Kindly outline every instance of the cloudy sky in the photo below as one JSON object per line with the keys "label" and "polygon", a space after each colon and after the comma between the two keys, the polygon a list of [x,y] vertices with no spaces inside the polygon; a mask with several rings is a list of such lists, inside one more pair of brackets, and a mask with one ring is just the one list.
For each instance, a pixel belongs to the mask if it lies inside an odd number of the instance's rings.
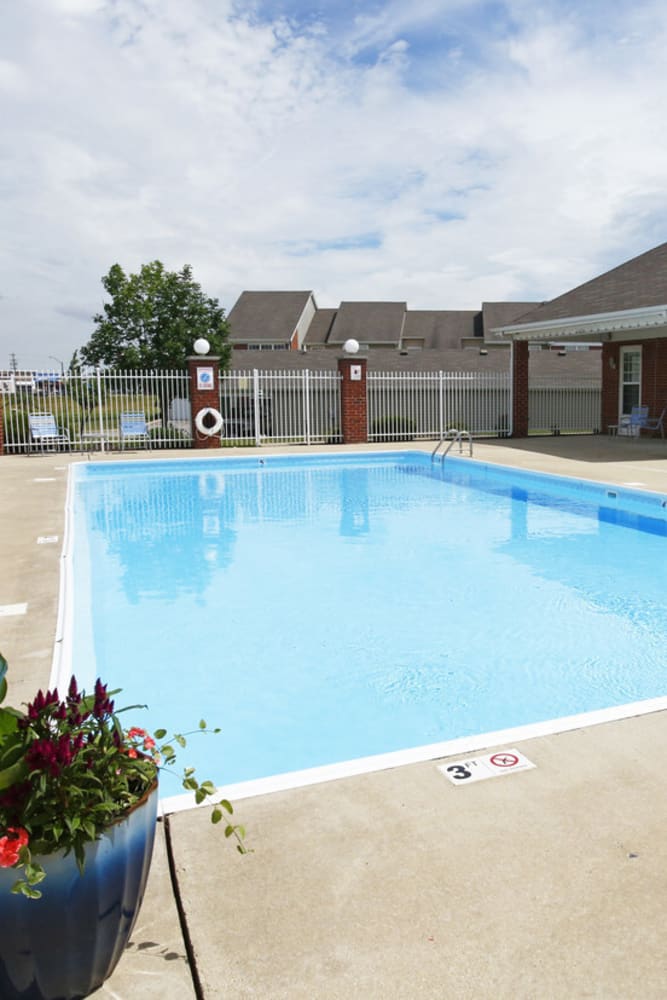
{"label": "cloudy sky", "polygon": [[100,279],[115,261],[130,271],[157,257],[171,270],[191,263],[196,280],[229,311],[242,289],[313,289],[321,307],[347,299],[401,299],[414,308],[477,308],[483,299],[548,299],[667,239],[667,62],[667,4],[660,0],[345,0],[23,0],[3,4],[0,40],[0,369],[15,355],[20,367],[56,366],[89,338],[104,295]]}

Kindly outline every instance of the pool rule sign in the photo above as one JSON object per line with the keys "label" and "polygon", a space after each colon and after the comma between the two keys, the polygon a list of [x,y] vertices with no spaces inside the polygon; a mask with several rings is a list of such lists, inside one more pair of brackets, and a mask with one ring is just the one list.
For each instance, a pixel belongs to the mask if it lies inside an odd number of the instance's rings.
{"label": "pool rule sign", "polygon": [[438,765],[438,769],[454,784],[463,785],[486,779],[533,768],[536,766],[516,749],[510,749],[493,752],[494,753],[455,762]]}

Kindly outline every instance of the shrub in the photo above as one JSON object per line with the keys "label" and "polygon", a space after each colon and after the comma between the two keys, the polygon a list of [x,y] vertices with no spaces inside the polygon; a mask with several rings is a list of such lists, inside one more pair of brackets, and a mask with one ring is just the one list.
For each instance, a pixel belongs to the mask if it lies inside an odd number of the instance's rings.
{"label": "shrub", "polygon": [[411,440],[414,438],[416,429],[414,421],[408,418],[397,415],[392,415],[380,418],[374,420],[371,428],[371,432],[374,436],[378,436],[388,440]]}

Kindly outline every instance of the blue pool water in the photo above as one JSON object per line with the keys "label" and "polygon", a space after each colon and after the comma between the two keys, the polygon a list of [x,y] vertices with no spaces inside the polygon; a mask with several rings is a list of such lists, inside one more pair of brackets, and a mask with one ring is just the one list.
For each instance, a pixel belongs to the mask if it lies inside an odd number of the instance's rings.
{"label": "blue pool water", "polygon": [[[220,736],[193,737],[183,759],[220,785],[576,714],[667,694],[665,673],[667,641],[667,508],[662,497],[447,458],[444,468],[419,452],[313,458],[283,457],[78,465],[74,483],[72,656],[76,673],[89,686],[97,675],[123,689],[123,703],[148,703],[149,711],[131,716],[137,724],[185,731],[203,718],[224,730]],[[175,795],[181,787],[167,781],[162,792]]]}

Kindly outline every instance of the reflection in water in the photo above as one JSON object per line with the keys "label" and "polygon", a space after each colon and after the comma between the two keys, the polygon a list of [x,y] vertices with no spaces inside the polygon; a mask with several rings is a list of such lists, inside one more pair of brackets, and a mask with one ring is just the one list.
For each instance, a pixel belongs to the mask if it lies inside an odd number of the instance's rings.
{"label": "reflection in water", "polygon": [[120,583],[129,601],[134,604],[144,597],[157,596],[171,601],[182,594],[202,595],[209,583],[213,564],[222,567],[231,563],[236,533],[233,527],[237,509],[234,496],[225,492],[223,476],[173,476],[147,475],[85,480],[77,486],[83,497],[91,538],[120,564]]}
{"label": "reflection in water", "polygon": [[513,542],[524,540],[528,537],[528,492],[523,488],[517,487],[513,487],[511,491],[511,498],[514,502],[511,505],[510,511],[511,523],[511,538]]}
{"label": "reflection in water", "polygon": [[[79,480],[77,490],[98,555],[113,556],[120,565],[119,583],[131,604],[152,596],[174,601],[183,594],[203,595],[211,583],[213,572],[231,566],[240,528],[255,524],[287,521],[295,525],[320,522],[324,518],[337,518],[342,536],[360,536],[370,531],[368,469],[345,470],[340,481],[338,470],[319,469],[281,470],[262,465],[253,470],[191,473],[164,472],[116,473],[112,470]],[[315,488],[315,476],[321,485]]]}
{"label": "reflection in water", "polygon": [[368,470],[363,468],[353,470],[347,469],[343,470],[340,477],[340,535],[352,537],[368,534],[370,530]]}

